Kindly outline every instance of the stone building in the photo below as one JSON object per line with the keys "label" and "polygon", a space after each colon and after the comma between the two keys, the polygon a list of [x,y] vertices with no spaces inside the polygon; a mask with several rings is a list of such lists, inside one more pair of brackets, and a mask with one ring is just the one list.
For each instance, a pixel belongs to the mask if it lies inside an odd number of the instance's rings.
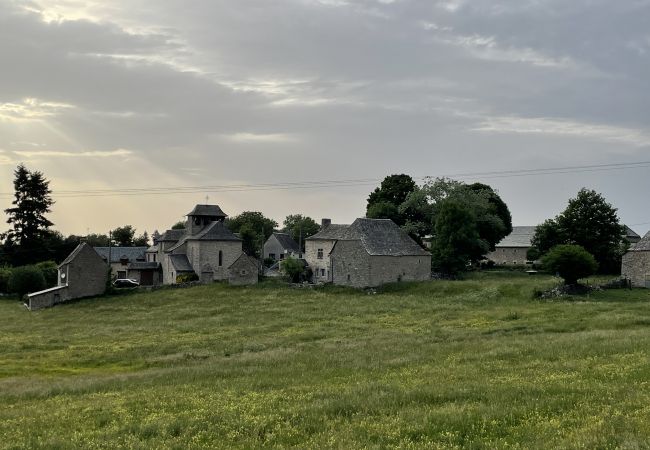
{"label": "stone building", "polygon": [[146,255],[147,247],[94,247],[95,251],[101,256],[104,261],[108,263],[110,258],[110,264],[112,276],[114,278],[121,279],[132,278],[129,275],[129,264],[146,261]]}
{"label": "stone building", "polygon": [[263,254],[264,259],[272,259],[275,261],[283,260],[285,257],[302,258],[302,253],[299,247],[299,245],[288,233],[274,232],[265,243],[263,250],[264,256]]}
{"label": "stone building", "polygon": [[188,213],[185,228],[180,230],[168,230],[158,239],[155,255],[148,251],[148,258],[153,258],[161,264],[163,284],[174,284],[178,275],[185,273],[195,273],[202,282],[209,282],[228,279],[229,275],[228,269],[240,256],[242,252],[242,240],[227,229],[224,223],[226,215],[217,205],[196,205],[192,211]]}
{"label": "stone building", "polygon": [[322,219],[321,226],[321,230],[317,233],[305,239],[305,252],[304,257],[313,273],[313,281],[317,283],[331,282],[331,268],[330,253],[338,239],[343,236],[349,225],[336,224],[332,224],[330,219]]}
{"label": "stone building", "polygon": [[535,233],[536,226],[514,226],[512,233],[507,236],[495,246],[495,251],[491,252],[486,255],[486,259],[493,261],[498,265],[524,265],[528,262],[527,255],[528,250],[532,247],[531,241]]}
{"label": "stone building", "polygon": [[108,265],[104,260],[92,247],[85,243],[81,243],[58,267],[58,286],[46,290],[28,294],[28,308],[32,310],[50,307],[56,304],[75,299],[100,295],[105,292],[108,278]]}
{"label": "stone building", "polygon": [[228,269],[228,280],[230,285],[248,285],[257,284],[259,279],[259,264],[257,259],[249,256],[242,252],[239,257],[232,263]]}
{"label": "stone building", "polygon": [[641,240],[631,246],[628,251],[623,256],[621,273],[623,277],[631,280],[633,286],[640,287],[650,288],[650,232],[648,232]]}
{"label": "stone building", "polygon": [[324,220],[322,231],[306,240],[306,259],[314,274],[314,281],[319,282],[330,281],[335,284],[356,287],[372,287],[392,282],[405,281],[424,281],[430,279],[431,269],[431,256],[393,222],[387,219],[375,219],[359,218],[350,225],[333,225]]}

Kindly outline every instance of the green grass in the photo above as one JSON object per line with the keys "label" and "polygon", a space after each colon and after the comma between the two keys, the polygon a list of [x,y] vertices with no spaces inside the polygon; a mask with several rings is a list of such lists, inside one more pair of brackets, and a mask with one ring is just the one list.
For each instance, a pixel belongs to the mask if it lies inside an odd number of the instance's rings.
{"label": "green grass", "polygon": [[650,448],[650,291],[611,290],[568,300],[542,301],[532,299],[533,289],[551,286],[555,281],[548,277],[493,273],[475,275],[464,281],[392,285],[373,295],[342,288],[296,289],[269,283],[248,289],[219,285],[92,299],[31,313],[14,301],[0,300],[0,448],[509,448]]}

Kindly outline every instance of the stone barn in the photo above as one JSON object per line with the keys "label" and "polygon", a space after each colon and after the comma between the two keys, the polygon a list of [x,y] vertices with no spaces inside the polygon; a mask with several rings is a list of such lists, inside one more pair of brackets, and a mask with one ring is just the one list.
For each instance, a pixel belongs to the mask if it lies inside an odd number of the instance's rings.
{"label": "stone barn", "polygon": [[228,279],[230,285],[250,285],[258,283],[259,264],[256,258],[248,256],[243,251],[228,269],[229,274]]}
{"label": "stone barn", "polygon": [[648,232],[641,240],[631,246],[626,254],[622,257],[622,267],[621,272],[622,276],[631,280],[633,286],[640,287],[650,288],[650,232]]}
{"label": "stone barn", "polygon": [[391,220],[387,219],[378,219],[358,218],[348,228],[337,232],[334,245],[329,253],[330,271],[331,280],[335,284],[362,288],[379,286],[387,283],[403,281],[425,281],[431,278],[431,254],[423,249]]}
{"label": "stone barn", "polygon": [[85,243],[81,243],[58,267],[58,285],[53,288],[28,294],[28,308],[32,310],[50,307],[56,304],[75,299],[100,295],[105,293],[108,276],[108,265],[104,260],[92,247]]}

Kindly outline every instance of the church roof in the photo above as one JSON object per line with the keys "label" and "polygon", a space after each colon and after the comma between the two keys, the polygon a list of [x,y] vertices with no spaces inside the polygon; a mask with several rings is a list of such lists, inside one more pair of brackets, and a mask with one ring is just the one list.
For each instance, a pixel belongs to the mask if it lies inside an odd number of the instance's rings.
{"label": "church roof", "polygon": [[191,216],[199,216],[218,217],[223,218],[228,217],[221,209],[218,205],[196,205],[192,211],[186,215]]}

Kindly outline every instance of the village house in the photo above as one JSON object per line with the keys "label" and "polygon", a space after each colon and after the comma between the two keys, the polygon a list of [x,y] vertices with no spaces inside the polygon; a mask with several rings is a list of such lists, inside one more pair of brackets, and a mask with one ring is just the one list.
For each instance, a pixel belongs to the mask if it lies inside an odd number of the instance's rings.
{"label": "village house", "polygon": [[275,261],[279,261],[289,257],[300,259],[303,257],[298,244],[288,233],[274,232],[267,240],[264,245],[263,254],[264,259],[271,259]]}
{"label": "village house", "polygon": [[147,250],[147,257],[154,260],[149,262],[160,262],[164,284],[173,284],[177,282],[177,276],[184,274],[196,274],[201,282],[207,283],[218,280],[227,280],[229,276],[228,268],[242,255],[242,240],[227,229],[224,223],[226,215],[218,205],[196,205],[192,211],[188,213],[185,228],[180,230],[168,230],[160,236],[155,246],[156,253]]}
{"label": "village house", "polygon": [[239,257],[235,261],[228,269],[228,278],[229,284],[237,286],[257,284],[259,279],[259,272],[260,266],[258,261],[256,258],[249,256],[242,252]]}
{"label": "village house", "polygon": [[631,245],[628,251],[623,255],[621,273],[622,277],[629,279],[634,287],[641,287],[650,288],[650,231],[643,238],[636,243]]}
{"label": "village house", "polygon": [[375,219],[359,218],[350,225],[334,225],[327,219],[323,220],[321,232],[306,239],[305,255],[307,262],[312,269],[315,282],[331,282],[335,284],[356,287],[373,287],[392,282],[407,281],[424,281],[430,279],[431,269],[431,255],[421,247],[392,221],[388,219]]}
{"label": "village house", "polygon": [[531,242],[536,230],[536,226],[514,226],[512,232],[498,243],[497,243],[494,250],[486,255],[486,259],[494,262],[498,265],[524,265],[528,263],[527,252],[532,246]]}
{"label": "village house", "polygon": [[94,247],[94,249],[106,263],[111,265],[110,266],[113,278],[122,279],[131,278],[129,275],[129,264],[140,262],[145,262],[146,258],[145,253],[148,247]]}
{"label": "village house", "polygon": [[108,266],[104,259],[89,245],[82,242],[58,267],[58,283],[56,287],[28,294],[27,308],[34,310],[53,306],[56,304],[75,299],[100,295],[105,292],[108,278]]}

